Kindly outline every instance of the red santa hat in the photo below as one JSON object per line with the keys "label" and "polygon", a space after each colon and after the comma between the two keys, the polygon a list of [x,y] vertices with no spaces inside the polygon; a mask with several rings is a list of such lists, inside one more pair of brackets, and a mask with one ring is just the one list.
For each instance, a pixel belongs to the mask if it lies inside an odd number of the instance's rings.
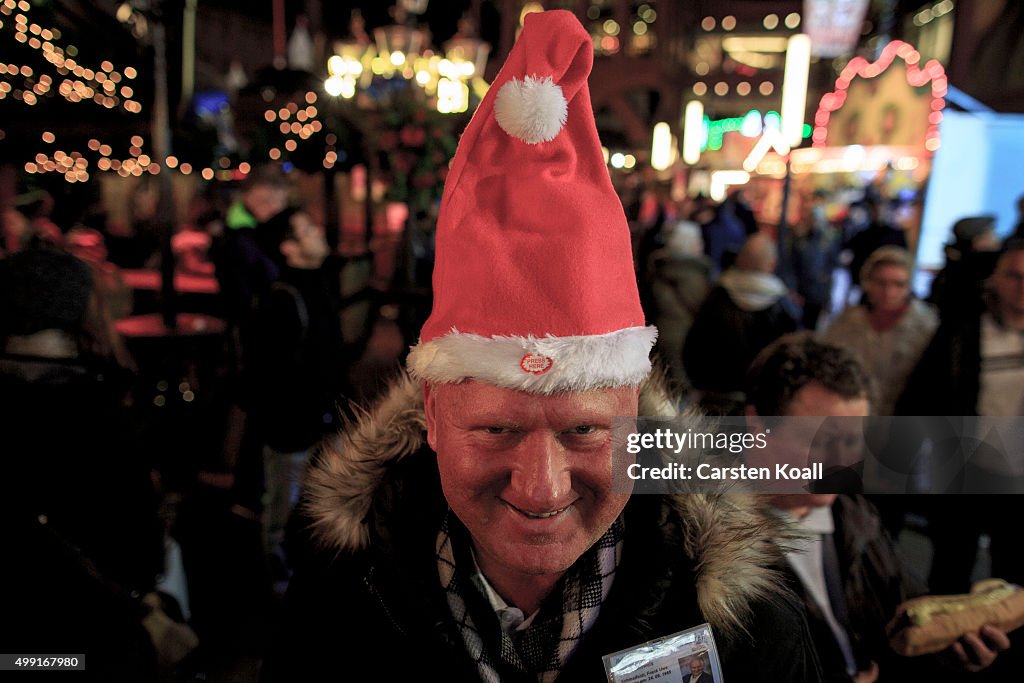
{"label": "red santa hat", "polygon": [[567,10],[528,14],[518,41],[462,136],[446,182],[437,229],[433,310],[406,362],[412,375],[430,382],[450,383],[473,379],[498,386],[544,394],[640,384],[651,370],[649,355],[658,331],[645,325],[636,285],[628,226],[620,202],[610,182],[594,120],[587,82],[594,58],[591,37]]}

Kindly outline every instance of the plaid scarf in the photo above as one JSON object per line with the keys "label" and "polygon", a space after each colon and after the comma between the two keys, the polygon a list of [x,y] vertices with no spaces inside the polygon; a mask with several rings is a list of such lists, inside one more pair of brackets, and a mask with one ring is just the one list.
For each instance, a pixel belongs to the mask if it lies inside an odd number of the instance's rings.
{"label": "plaid scarf", "polygon": [[[501,629],[496,616],[484,597],[472,583],[473,562],[467,548],[460,547],[469,534],[451,533],[459,523],[449,512],[443,520],[436,543],[439,578],[446,594],[450,611],[460,631],[466,650],[477,666],[481,679],[488,683],[500,683],[502,670],[534,676],[539,683],[547,683],[554,680],[597,619],[600,608],[609,593],[622,552],[624,526],[620,516],[604,534],[568,571],[556,589],[546,600],[528,628],[508,634]],[[486,605],[486,609],[473,610],[482,621],[475,622],[467,602]]]}

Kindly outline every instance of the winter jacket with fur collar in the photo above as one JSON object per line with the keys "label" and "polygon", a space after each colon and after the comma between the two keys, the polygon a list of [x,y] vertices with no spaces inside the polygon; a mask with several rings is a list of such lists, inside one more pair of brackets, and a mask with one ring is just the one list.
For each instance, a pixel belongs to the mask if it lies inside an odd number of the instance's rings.
{"label": "winter jacket with fur collar", "polygon": [[[263,680],[478,680],[476,668],[465,652],[437,576],[434,541],[447,506],[441,491],[435,456],[426,445],[421,386],[405,378],[394,385],[377,406],[322,452],[308,475],[304,502],[312,539],[319,548],[301,559],[286,596],[284,626],[266,661]],[[626,507],[623,560],[597,622],[559,677],[559,681],[605,681],[601,656],[706,622],[712,626],[727,681],[801,682],[819,680],[818,666],[800,603],[782,587],[780,553],[770,539],[778,531],[775,520],[753,497],[694,495],[679,496],[635,495]],[[664,414],[665,399],[656,389],[645,389],[641,396],[640,414]]]}

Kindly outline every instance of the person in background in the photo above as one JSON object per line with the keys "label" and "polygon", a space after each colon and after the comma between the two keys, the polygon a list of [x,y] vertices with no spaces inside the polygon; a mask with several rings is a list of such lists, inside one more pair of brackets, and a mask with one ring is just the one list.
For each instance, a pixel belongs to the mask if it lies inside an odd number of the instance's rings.
{"label": "person in background", "polygon": [[[938,326],[938,316],[931,306],[912,296],[913,263],[911,255],[901,247],[885,246],[875,251],[865,263],[861,277],[864,303],[847,307],[824,332],[823,340],[847,348],[857,356],[874,382],[873,413],[879,416],[896,416],[896,403],[903,391],[909,377]],[[912,486],[918,486],[927,477],[926,466],[913,450],[893,448],[884,454],[885,468],[879,466],[879,460],[871,459],[866,462],[864,476],[877,493],[908,493],[902,477],[910,474]],[[922,511],[910,503],[920,499],[886,495],[872,498],[890,534],[898,535],[908,511]],[[890,479],[889,470],[898,471],[900,479]]]}
{"label": "person in background", "polygon": [[115,364],[93,355],[87,318],[96,301],[89,266],[68,254],[46,248],[29,248],[0,261],[0,333],[0,395],[5,397],[3,446],[5,470],[0,489],[10,553],[3,565],[4,617],[0,637],[5,649],[25,653],[85,653],[87,668],[99,680],[153,680],[159,651],[142,622],[146,609],[139,597],[153,594],[158,573],[163,571],[163,527],[157,515],[157,502],[145,449],[138,443],[124,403],[128,384]]}
{"label": "person in background", "polygon": [[822,334],[825,341],[847,348],[858,357],[875,383],[877,390],[873,403],[875,415],[894,416],[896,403],[909,377],[938,326],[938,317],[934,309],[912,296],[913,261],[909,252],[901,247],[887,246],[875,250],[864,264],[860,278],[865,300],[863,304],[846,307]]}
{"label": "person in background", "polygon": [[64,234],[53,224],[48,219],[37,221],[31,220],[31,206],[20,205],[16,208],[12,207],[5,210],[0,218],[2,233],[0,241],[0,256],[15,253],[23,249],[44,245],[59,248],[64,245]]}
{"label": "person in background", "polygon": [[[962,638],[943,654],[947,668],[933,657],[904,658],[893,653],[885,629],[903,601],[926,593],[923,583],[905,568],[872,505],[863,496],[828,493],[778,494],[771,499],[781,517],[793,523],[802,536],[785,540],[787,560],[792,568],[795,589],[802,595],[827,683],[873,683],[877,681],[907,681],[918,677],[947,681],[991,666],[1010,643],[1005,633],[989,625]],[[850,351],[815,339],[809,332],[784,336],[762,351],[749,368],[746,413],[751,432],[765,429],[761,416],[861,418],[870,415],[871,378]],[[783,430],[800,431],[800,425],[775,425],[772,443],[802,445],[801,453],[782,453],[767,449],[751,449],[746,456],[748,465],[769,466],[778,459],[788,461],[799,455],[806,461],[809,443],[800,440],[790,441]]]}
{"label": "person in background", "polygon": [[867,227],[850,237],[845,246],[850,256],[849,271],[852,285],[859,287],[863,266],[870,254],[880,247],[889,245],[907,248],[905,232],[892,222],[892,208],[889,202],[871,193],[865,200],[869,221]]}
{"label": "person in background", "polygon": [[753,234],[751,226],[756,233],[756,223],[753,219],[753,214],[745,204],[741,190],[735,188],[717,208],[712,219],[703,226],[703,238],[705,253],[711,261],[715,276],[728,270],[733,264],[742,246],[749,236]]}
{"label": "person in background", "polygon": [[995,216],[984,215],[962,218],[955,223],[952,231],[953,241],[945,247],[945,264],[932,281],[927,301],[936,307],[944,318],[970,314],[968,310],[982,299],[984,285],[994,269],[1001,243],[995,231]]}
{"label": "person in background", "polygon": [[794,224],[783,236],[779,257],[778,275],[794,294],[802,308],[801,325],[803,329],[816,330],[822,312],[828,313],[832,292],[832,274],[838,264],[841,242],[825,216],[823,196],[816,192],[813,196],[811,206],[804,219]]}
{"label": "person in background", "polygon": [[[907,382],[907,386],[896,411],[902,415],[943,416],[946,424],[949,416],[1024,416],[1024,241],[1009,239],[998,253],[995,269],[985,283],[985,293],[956,316],[944,316],[933,338]],[[1019,537],[1017,522],[1024,510],[1020,495],[959,494],[952,505],[946,496],[930,497],[929,526],[936,552],[929,581],[932,591],[955,593],[967,591],[977,555],[979,536],[985,532],[990,537],[991,575],[1019,584],[1024,582],[1024,565],[1017,547]],[[991,492],[1024,493],[1024,474],[1011,463],[989,461],[977,456],[963,466],[961,452],[933,451],[931,469],[936,472],[959,462],[957,477],[950,486],[950,493],[956,493],[966,474],[986,484]],[[962,515],[965,509],[975,512],[971,516]],[[940,434],[936,425],[929,433]]]}
{"label": "person in background", "polygon": [[761,349],[780,336],[798,329],[799,308],[788,297],[788,288],[774,273],[777,262],[777,248],[767,236],[760,234],[748,238],[738,256],[735,266],[725,273],[711,290],[697,314],[684,344],[683,359],[686,373],[699,395],[698,403],[705,412],[721,415],[738,415],[742,413],[745,369]]}
{"label": "person in background", "polygon": [[[287,208],[288,188],[287,178],[272,167],[253,170],[244,180],[239,198],[230,205],[224,220],[224,232],[212,241],[211,254],[230,337],[230,374],[228,378],[228,406],[225,421],[224,451],[212,471],[200,471],[199,480],[218,488],[234,488],[241,497],[233,510],[251,521],[258,521],[260,467],[262,443],[249,436],[258,430],[251,429],[244,406],[249,402],[245,385],[247,378],[245,363],[250,355],[249,348],[255,342],[254,321],[258,306],[280,275],[280,254],[276,240],[280,236],[264,229],[266,223]],[[229,470],[230,473],[215,471],[219,469]]]}
{"label": "person in background", "polygon": [[651,279],[649,286],[653,308],[647,313],[660,331],[656,349],[675,392],[681,395],[686,394],[692,388],[683,366],[683,351],[685,340],[695,317],[710,288],[710,263],[704,254],[699,226],[689,221],[681,220],[672,225],[667,234],[665,246],[651,254],[649,271]]}
{"label": "person in background", "polygon": [[64,245],[64,234],[60,227],[53,221],[52,216],[55,205],[54,198],[50,193],[43,190],[38,190],[19,196],[16,200],[17,209],[28,219],[35,237],[43,243],[59,247]]}
{"label": "person in background", "polygon": [[264,224],[287,207],[288,185],[284,176],[269,168],[254,170],[244,181],[239,199],[230,205],[224,222],[225,226],[222,242],[215,247],[215,267],[229,322],[243,328],[255,309],[259,299],[279,277],[279,267],[276,260],[277,248],[274,238],[261,229]]}
{"label": "person in background", "polygon": [[88,265],[93,278],[96,307],[89,312],[94,328],[103,334],[94,334],[94,343],[103,344],[95,349],[98,354],[113,357],[124,368],[134,371],[136,366],[122,336],[115,327],[115,322],[130,315],[133,307],[133,293],[124,281],[120,268],[108,260],[103,234],[91,228],[75,227],[67,233],[65,241],[67,251]]}
{"label": "person in background", "polygon": [[250,399],[248,424],[258,432],[262,448],[265,495],[264,516],[264,552],[282,560],[281,569],[288,568],[282,545],[288,516],[298,499],[300,478],[317,442],[339,428],[339,402],[343,400],[345,361],[339,352],[342,342],[336,272],[324,265],[329,253],[323,228],[315,224],[304,211],[284,210],[263,227],[277,236],[282,273],[257,308],[250,362],[246,363]]}

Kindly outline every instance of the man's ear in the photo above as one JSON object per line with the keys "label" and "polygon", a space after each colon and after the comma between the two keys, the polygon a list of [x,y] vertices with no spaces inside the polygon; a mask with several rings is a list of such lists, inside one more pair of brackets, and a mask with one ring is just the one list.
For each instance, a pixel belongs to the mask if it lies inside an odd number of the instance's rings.
{"label": "man's ear", "polygon": [[424,406],[424,410],[427,432],[427,443],[436,453],[437,449],[436,443],[437,439],[436,434],[436,427],[437,423],[436,416],[436,393],[432,388],[430,382],[425,382],[423,386]]}

